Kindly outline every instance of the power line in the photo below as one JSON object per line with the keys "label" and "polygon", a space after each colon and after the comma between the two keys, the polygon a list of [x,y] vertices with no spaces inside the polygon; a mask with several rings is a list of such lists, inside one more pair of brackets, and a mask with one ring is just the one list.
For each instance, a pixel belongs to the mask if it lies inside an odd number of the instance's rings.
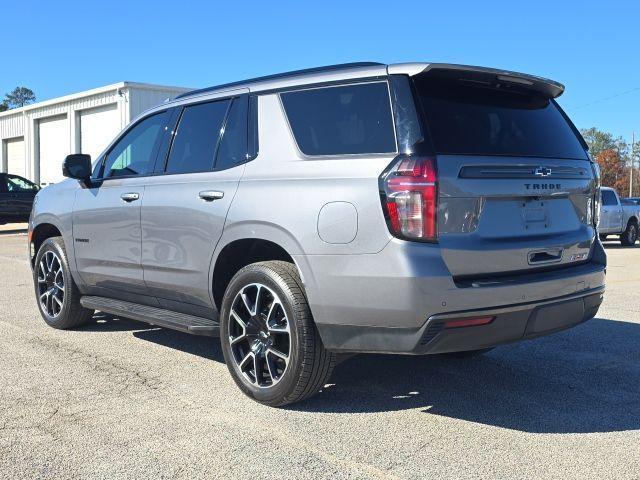
{"label": "power line", "polygon": [[577,106],[568,108],[568,110],[575,110],[584,108],[600,103],[613,99],[626,95],[639,91],[640,91],[640,87],[636,87],[610,96],[601,98],[591,102]]}

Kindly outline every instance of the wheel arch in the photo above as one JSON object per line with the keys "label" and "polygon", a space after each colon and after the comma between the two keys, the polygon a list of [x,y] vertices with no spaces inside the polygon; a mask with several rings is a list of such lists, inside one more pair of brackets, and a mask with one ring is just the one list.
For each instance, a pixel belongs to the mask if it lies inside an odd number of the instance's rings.
{"label": "wheel arch", "polygon": [[52,237],[62,236],[62,231],[59,226],[52,222],[47,221],[37,224],[31,231],[29,237],[29,242],[34,248],[30,250],[30,257],[31,265],[33,266],[37,253],[44,241]]}
{"label": "wheel arch", "polygon": [[216,308],[220,311],[224,293],[230,281],[237,271],[249,264],[263,261],[280,260],[295,264],[304,285],[304,277],[303,272],[290,250],[274,239],[261,237],[235,237],[224,242],[220,241],[212,263],[211,274],[212,300]]}

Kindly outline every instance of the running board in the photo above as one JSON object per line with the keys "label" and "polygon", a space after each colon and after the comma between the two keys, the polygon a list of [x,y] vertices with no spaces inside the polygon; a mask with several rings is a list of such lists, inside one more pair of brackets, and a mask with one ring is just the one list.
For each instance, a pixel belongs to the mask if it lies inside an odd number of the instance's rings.
{"label": "running board", "polygon": [[168,310],[97,296],[83,296],[80,300],[81,305],[86,308],[96,310],[110,314],[124,317],[158,326],[172,329],[195,335],[210,336],[219,336],[219,323],[211,319],[189,315]]}

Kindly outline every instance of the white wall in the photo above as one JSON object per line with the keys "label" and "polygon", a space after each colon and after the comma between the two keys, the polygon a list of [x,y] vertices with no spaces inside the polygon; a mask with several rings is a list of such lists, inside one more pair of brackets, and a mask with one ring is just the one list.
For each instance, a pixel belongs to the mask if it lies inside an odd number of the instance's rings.
{"label": "white wall", "polygon": [[26,160],[24,144],[24,137],[15,137],[17,138],[7,139],[2,141],[2,146],[4,158],[4,162],[2,164],[2,171],[7,172],[21,176],[26,176]]}
{"label": "white wall", "polygon": [[77,112],[78,117],[77,122],[79,129],[77,136],[80,144],[76,151],[81,153],[88,154],[95,160],[116,135],[122,130],[122,122],[121,113],[117,103],[114,103],[99,107],[83,110]]}
{"label": "white wall", "polygon": [[35,167],[35,175],[41,185],[47,185],[62,181],[64,178],[62,174],[62,165],[64,160],[71,150],[71,145],[70,122],[65,114],[57,116],[41,118],[38,122],[37,129],[38,134],[37,143],[38,145],[37,156],[39,162]]}

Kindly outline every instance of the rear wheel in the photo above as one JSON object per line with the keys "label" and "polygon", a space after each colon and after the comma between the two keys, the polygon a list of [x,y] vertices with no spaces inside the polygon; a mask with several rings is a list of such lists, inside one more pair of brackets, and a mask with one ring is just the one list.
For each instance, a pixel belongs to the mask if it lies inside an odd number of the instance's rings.
{"label": "rear wheel", "polygon": [[258,402],[272,406],[281,406],[306,399],[319,391],[328,381],[336,361],[335,354],[325,350],[313,321],[304,291],[295,265],[282,261],[269,261],[248,265],[237,272],[226,289],[223,299],[221,313],[221,343],[226,363],[235,382],[244,393]]}
{"label": "rear wheel", "polygon": [[621,244],[624,246],[632,246],[636,243],[638,236],[638,226],[636,222],[633,221],[629,222],[625,231],[620,237]]}
{"label": "rear wheel", "polygon": [[94,312],[81,306],[80,301],[80,293],[70,273],[65,247],[61,237],[53,237],[45,240],[39,249],[35,259],[33,275],[36,299],[42,317],[49,326],[59,329],[67,329],[79,326],[87,322],[92,316]]}

